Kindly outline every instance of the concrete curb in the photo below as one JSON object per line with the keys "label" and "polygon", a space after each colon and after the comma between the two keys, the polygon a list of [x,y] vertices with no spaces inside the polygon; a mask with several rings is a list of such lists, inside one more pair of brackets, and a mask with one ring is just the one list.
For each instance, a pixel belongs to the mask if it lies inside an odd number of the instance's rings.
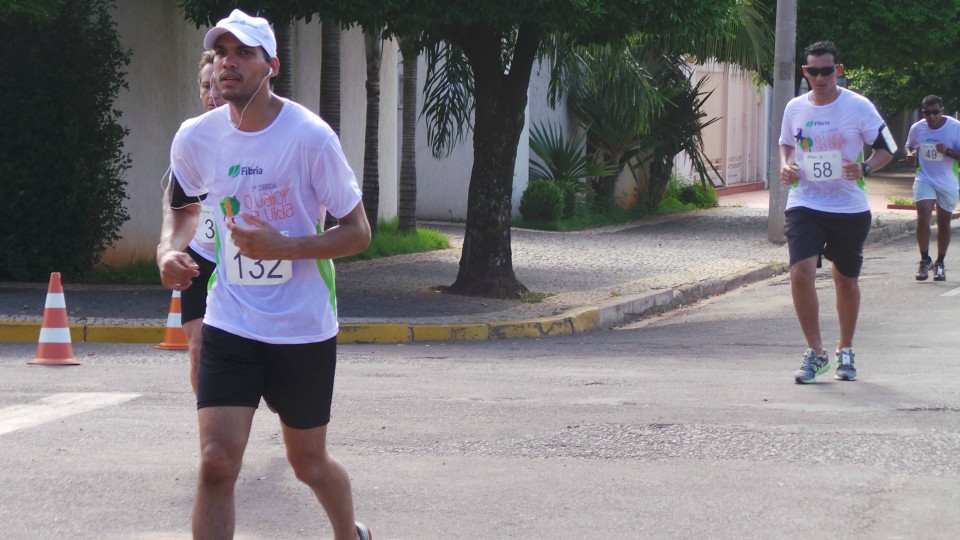
{"label": "concrete curb", "polygon": [[[431,341],[473,341],[546,337],[577,334],[620,326],[650,315],[659,313],[783,273],[786,269],[785,265],[767,265],[718,279],[687,285],[677,288],[621,298],[601,305],[575,308],[553,316],[523,320],[501,321],[485,323],[419,324],[389,323],[347,323],[340,325],[338,343],[372,343],[389,344]],[[166,329],[162,326],[82,325],[70,325],[71,339],[73,343],[96,342],[156,344],[161,342]],[[41,323],[0,322],[0,342],[36,342],[39,337]]]}

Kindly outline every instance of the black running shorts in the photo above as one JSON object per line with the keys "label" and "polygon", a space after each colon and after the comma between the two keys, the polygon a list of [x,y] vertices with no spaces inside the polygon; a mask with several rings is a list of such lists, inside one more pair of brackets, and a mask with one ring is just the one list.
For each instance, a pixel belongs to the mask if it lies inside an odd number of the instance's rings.
{"label": "black running shorts", "polygon": [[321,342],[302,344],[269,344],[241,337],[205,324],[202,328],[203,338],[198,374],[197,409],[218,406],[239,406],[257,408],[262,397],[270,408],[278,414],[285,425],[297,429],[308,429],[329,424],[336,363],[336,337]]}
{"label": "black running shorts", "polygon": [[863,247],[869,233],[872,219],[870,211],[848,214],[823,212],[797,206],[786,211],[784,232],[787,238],[791,265],[810,257],[822,255],[833,262],[835,268],[845,277],[858,277],[863,263]]}
{"label": "black running shorts", "polygon": [[181,292],[181,322],[183,323],[202,318],[205,314],[208,285],[211,276],[216,268],[215,264],[188,247],[186,252],[199,266],[200,274],[193,278],[190,286]]}

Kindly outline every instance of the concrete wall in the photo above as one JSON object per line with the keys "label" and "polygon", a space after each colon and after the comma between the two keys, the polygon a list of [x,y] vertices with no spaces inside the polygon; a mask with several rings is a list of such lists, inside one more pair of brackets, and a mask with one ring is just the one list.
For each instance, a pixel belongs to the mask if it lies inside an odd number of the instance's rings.
{"label": "concrete wall", "polygon": [[[417,171],[418,181],[417,214],[419,219],[461,221],[466,220],[468,189],[473,163],[473,142],[472,133],[454,149],[449,157],[442,159],[434,158],[427,143],[426,127],[421,117],[417,127]],[[549,66],[535,64],[528,94],[526,124],[520,138],[515,167],[512,203],[514,216],[519,215],[519,200],[528,182],[529,160],[531,156],[529,149],[529,127],[539,122],[548,123],[553,122],[561,125],[565,133],[569,133],[574,123],[561,103],[555,111],[547,104],[547,87],[549,80]],[[418,97],[418,115],[422,108],[422,90],[425,82],[426,64],[421,56],[418,72],[420,93]]]}
{"label": "concrete wall", "polygon": [[[130,90],[121,90],[115,107],[122,113],[120,123],[130,130],[123,149],[131,154],[132,166],[126,173],[128,199],[125,205],[132,219],[121,230],[122,239],[103,256],[107,263],[154,257],[161,219],[161,195],[160,180],[169,163],[169,145],[181,122],[201,112],[197,84],[197,64],[206,27],[198,29],[184,20],[175,0],[126,0],[119,3],[113,15],[124,47],[133,51],[126,79]],[[366,110],[364,83],[366,76],[362,33],[351,29],[341,36],[341,127],[344,151],[359,180],[362,184],[363,144]],[[397,110],[396,46],[389,44],[384,47],[381,78],[380,152],[381,216],[391,217],[396,214],[397,142]],[[311,24],[297,23],[294,28],[293,99],[317,113],[319,103],[321,34],[319,21],[315,18]]]}

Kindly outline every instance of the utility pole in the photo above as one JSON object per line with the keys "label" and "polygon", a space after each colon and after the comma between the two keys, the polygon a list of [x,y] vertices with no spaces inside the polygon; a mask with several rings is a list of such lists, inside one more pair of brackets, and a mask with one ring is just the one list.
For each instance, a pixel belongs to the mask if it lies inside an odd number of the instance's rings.
{"label": "utility pole", "polygon": [[796,48],[796,29],[797,11],[796,0],[777,0],[776,15],[774,82],[772,96],[772,110],[770,136],[770,151],[767,174],[769,191],[768,230],[768,240],[772,242],[783,242],[785,238],[783,231],[785,219],[784,212],[789,187],[780,182],[780,172],[779,137],[783,113],[786,105],[794,95],[794,83]]}

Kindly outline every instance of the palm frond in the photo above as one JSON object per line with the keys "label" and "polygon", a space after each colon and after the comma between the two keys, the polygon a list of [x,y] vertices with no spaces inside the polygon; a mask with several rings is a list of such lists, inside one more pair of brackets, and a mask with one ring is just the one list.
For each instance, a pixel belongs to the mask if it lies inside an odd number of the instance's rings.
{"label": "palm frond", "polygon": [[474,108],[474,84],[472,71],[466,57],[461,49],[447,42],[440,42],[426,50],[427,70],[423,96],[424,100],[421,117],[426,119],[427,139],[434,157],[440,158],[449,156],[454,146],[464,139],[471,129],[471,120]]}

